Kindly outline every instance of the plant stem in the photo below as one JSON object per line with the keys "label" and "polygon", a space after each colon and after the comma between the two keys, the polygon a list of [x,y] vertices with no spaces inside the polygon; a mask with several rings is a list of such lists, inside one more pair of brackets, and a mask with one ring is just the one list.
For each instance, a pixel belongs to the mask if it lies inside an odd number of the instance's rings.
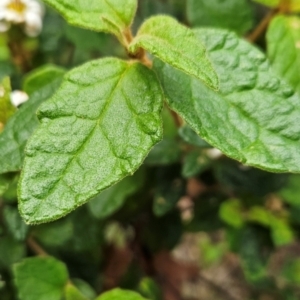
{"label": "plant stem", "polygon": [[49,256],[49,254],[36,242],[32,236],[30,236],[27,240],[27,244],[30,249],[37,255],[40,256]]}
{"label": "plant stem", "polygon": [[247,36],[247,40],[253,43],[256,42],[259,37],[264,33],[272,19],[280,12],[280,10],[279,8],[275,8],[275,9],[270,10],[254,30],[252,33]]}

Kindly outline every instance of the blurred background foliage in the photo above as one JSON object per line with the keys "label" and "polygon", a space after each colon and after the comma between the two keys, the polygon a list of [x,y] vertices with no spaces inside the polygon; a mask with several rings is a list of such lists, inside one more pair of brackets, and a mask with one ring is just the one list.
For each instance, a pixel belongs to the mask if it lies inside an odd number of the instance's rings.
{"label": "blurred background foliage", "polygon": [[[117,287],[137,291],[146,298],[156,300],[196,299],[291,300],[300,299],[300,175],[288,174],[274,174],[248,167],[227,158],[213,149],[170,111],[164,108],[164,140],[153,149],[138,172],[103,192],[82,207],[58,221],[37,226],[26,226],[19,215],[17,205],[17,192],[18,172],[0,175],[0,300],[18,299],[13,277],[17,275],[14,264],[25,258],[46,252],[55,257],[66,265],[73,284],[80,293],[82,298],[71,296],[67,299],[93,299],[101,292]],[[68,70],[91,59],[109,56],[126,57],[126,53],[114,37],[70,26],[54,11],[47,6],[41,34],[35,38],[26,37],[20,28],[15,25],[9,32],[0,34],[0,79],[10,76],[12,89],[25,90],[29,94],[34,93],[48,78],[50,65],[56,65]],[[155,14],[169,14],[190,27],[207,26],[227,28],[247,37],[260,23],[263,17],[270,12],[270,8],[245,0],[140,0],[134,27],[135,32],[144,19]],[[255,42],[262,50],[267,51],[263,33]],[[46,67],[48,75],[39,81],[32,72],[41,72]],[[264,1],[271,6],[279,4]]]}

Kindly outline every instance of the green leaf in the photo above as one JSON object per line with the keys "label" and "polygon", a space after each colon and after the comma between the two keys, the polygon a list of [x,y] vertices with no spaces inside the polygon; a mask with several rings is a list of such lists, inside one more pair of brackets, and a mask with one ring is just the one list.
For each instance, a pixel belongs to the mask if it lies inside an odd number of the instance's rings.
{"label": "green leaf", "polygon": [[50,65],[45,65],[37,69],[36,69],[28,74],[26,76],[23,83],[23,89],[26,93],[30,95],[44,87],[57,78],[62,77],[65,72],[66,71],[62,68],[54,65],[48,64]]}
{"label": "green leaf", "polygon": [[240,228],[244,226],[245,221],[244,220],[243,207],[241,202],[237,199],[233,199],[225,201],[221,204],[219,212],[219,215],[222,220],[229,225],[236,228]]}
{"label": "green leaf", "polygon": [[299,12],[300,10],[300,0],[287,0],[283,1],[279,0],[252,0],[255,2],[262,4],[266,6],[275,8],[276,7],[283,6],[289,12]]}
{"label": "green leaf", "polygon": [[279,191],[279,195],[283,198],[283,200],[291,205],[296,207],[300,207],[300,175],[291,175],[289,179],[288,183],[283,189]]}
{"label": "green leaf", "polygon": [[87,1],[75,0],[71,1],[67,0],[45,0],[46,3],[52,6],[59,11],[68,22],[72,25],[96,31],[101,31],[114,34],[126,44],[127,41],[122,39],[123,32],[130,27],[136,12],[137,6],[137,0],[93,0],[86,2]]}
{"label": "green leaf", "polygon": [[88,300],[75,286],[69,283],[66,287],[65,290],[65,300]]}
{"label": "green leaf", "polygon": [[196,146],[200,148],[211,148],[211,146],[205,141],[199,137],[196,132],[186,125],[183,126],[178,129],[178,132],[180,136],[186,143]]}
{"label": "green leaf", "polygon": [[65,286],[68,280],[68,273],[65,265],[61,262],[51,257],[36,257],[34,258],[28,258],[19,263],[14,266],[14,275],[19,297],[20,300],[61,300],[63,296]]}
{"label": "green leaf", "polygon": [[1,132],[3,127],[7,122],[9,118],[13,115],[16,110],[16,109],[12,104],[10,100],[10,94],[11,90],[10,81],[8,77],[5,77],[0,83],[0,132]]}
{"label": "green leaf", "polygon": [[150,165],[168,165],[174,163],[176,163],[180,158],[181,150],[178,141],[172,138],[165,138],[153,148],[147,157],[145,161],[145,164]]}
{"label": "green leaf", "polygon": [[202,151],[196,150],[190,152],[185,156],[182,167],[182,176],[185,178],[189,178],[197,175],[203,172],[204,171],[210,166],[211,162],[208,157],[203,154]]}
{"label": "green leaf", "polygon": [[268,28],[267,36],[268,50],[268,55],[271,61],[273,67],[287,82],[291,84],[296,91],[300,94],[300,30],[299,32],[300,24],[300,18],[295,16],[288,17],[286,16],[279,16],[274,18]]}
{"label": "green leaf", "polygon": [[188,20],[192,26],[218,27],[235,31],[239,34],[242,35],[252,28],[253,19],[253,15],[252,8],[248,0],[212,0],[208,1],[204,0],[187,0],[187,16]]}
{"label": "green leaf", "polygon": [[3,211],[3,215],[6,225],[7,228],[9,232],[16,240],[20,241],[24,241],[27,235],[28,229],[28,227],[24,222],[20,216],[17,207],[7,206],[5,206]]}
{"label": "green leaf", "polygon": [[234,34],[224,30],[208,29],[200,29],[195,32],[209,50],[209,56],[217,71],[220,81],[220,88],[218,92],[212,90],[199,81],[190,77],[159,61],[155,61],[155,68],[165,91],[166,98],[170,106],[174,110],[204,139],[210,144],[219,149],[225,154],[245,164],[276,172],[300,172],[300,160],[299,143],[300,131],[298,119],[300,111],[300,99],[289,86],[279,80],[273,73],[264,55],[252,45],[238,37]]}
{"label": "green leaf", "polygon": [[38,121],[35,115],[36,110],[40,104],[51,96],[59,85],[61,81],[61,77],[57,77],[46,86],[32,94],[29,100],[21,106],[15,114],[11,117],[4,130],[0,135],[0,174],[3,173],[17,171],[21,169],[23,161],[25,144],[38,124]]}
{"label": "green leaf", "polygon": [[177,177],[171,176],[167,173],[166,174],[162,172],[161,174],[158,174],[154,191],[153,212],[155,215],[159,217],[164,215],[170,211],[174,209],[177,203],[184,194],[185,190],[185,183],[182,179]]}
{"label": "green leaf", "polygon": [[281,0],[252,0],[255,2],[262,4],[266,6],[272,7],[276,7],[279,6]]}
{"label": "green leaf", "polygon": [[165,16],[157,16],[147,19],[139,30],[136,37],[129,46],[129,51],[134,54],[138,52],[141,47],[165,62],[188,74],[193,76],[203,81],[205,84],[214,89],[218,89],[218,78],[206,54],[205,48],[198,39],[197,39],[192,30],[180,24],[173,18]]}
{"label": "green leaf", "polygon": [[298,258],[294,258],[296,259],[291,259],[287,262],[286,262],[281,271],[282,273],[282,275],[288,282],[299,286],[300,284],[300,259]]}
{"label": "green leaf", "polygon": [[127,62],[112,58],[93,61],[73,70],[66,75],[64,82],[54,97],[42,105],[38,113],[41,123],[39,127],[27,145],[25,161],[19,187],[19,210],[27,223],[40,223],[56,219],[64,215],[81,205],[101,191],[136,171],[150,150],[162,137],[162,123],[160,113],[162,109],[162,91],[154,73],[142,64],[135,62]]}
{"label": "green leaf", "polygon": [[5,237],[0,237],[0,268],[5,267],[10,268],[12,264],[17,262],[21,260],[26,254],[25,244],[16,241],[12,238],[7,236]]}
{"label": "green leaf", "polygon": [[144,176],[139,171],[132,176],[127,177],[115,185],[105,190],[89,202],[89,208],[91,212],[96,218],[103,219],[109,216],[119,209],[124,203],[128,197],[132,195],[140,189],[142,185],[144,180]]}
{"label": "green leaf", "polygon": [[96,300],[145,300],[145,298],[144,298],[137,293],[132,291],[126,290],[122,290],[118,288],[117,288],[110,291],[106,292],[99,296]]}

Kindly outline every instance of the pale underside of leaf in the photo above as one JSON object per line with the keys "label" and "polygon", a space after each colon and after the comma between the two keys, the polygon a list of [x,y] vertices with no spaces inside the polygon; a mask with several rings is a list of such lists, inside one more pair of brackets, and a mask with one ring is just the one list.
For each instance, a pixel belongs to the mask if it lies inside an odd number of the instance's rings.
{"label": "pale underside of leaf", "polygon": [[268,55],[271,61],[273,67],[287,82],[291,84],[300,95],[300,18],[295,16],[290,17],[284,16],[279,16],[273,19],[268,29],[267,35],[268,47]]}
{"label": "pale underside of leaf", "polygon": [[196,33],[208,49],[209,55],[217,71],[220,81],[220,92],[215,92],[209,89],[199,81],[190,77],[159,61],[155,61],[155,68],[164,88],[167,100],[172,109],[178,112],[197,133],[210,144],[218,148],[225,154],[246,164],[275,172],[300,172],[300,128],[299,124],[300,106],[300,100],[290,87],[281,81],[274,73],[264,55],[254,47],[234,34],[224,30],[200,29]]}
{"label": "pale underside of leaf", "polygon": [[131,26],[137,7],[137,0],[91,0],[87,1],[81,0],[43,0],[48,4],[52,6],[59,11],[70,24],[81,27],[93,30],[112,33],[120,37],[123,30]]}
{"label": "pale underside of leaf", "polygon": [[180,24],[173,18],[165,16],[156,16],[146,20],[138,32],[136,37],[129,46],[129,49],[133,54],[139,50],[139,48],[143,48],[163,61],[186,73],[196,77],[204,82],[205,84],[214,89],[218,89],[218,78],[206,54],[206,50],[202,43],[197,39],[192,30]]}
{"label": "pale underside of leaf", "polygon": [[93,61],[75,69],[66,75],[64,83],[55,95],[40,108],[39,115],[41,122],[40,126],[31,139],[27,146],[26,157],[19,187],[19,203],[20,211],[26,221],[30,223],[40,223],[59,218],[84,203],[104,189],[119,181],[126,176],[134,173],[150,150],[162,137],[162,123],[160,114],[162,107],[162,91],[154,73],[146,67],[139,63],[122,61],[117,59],[109,58],[101,60]]}

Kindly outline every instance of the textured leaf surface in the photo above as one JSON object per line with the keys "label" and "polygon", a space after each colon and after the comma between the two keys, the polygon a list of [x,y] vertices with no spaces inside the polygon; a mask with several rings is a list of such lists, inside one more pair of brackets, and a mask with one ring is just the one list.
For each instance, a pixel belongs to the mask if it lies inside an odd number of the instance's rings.
{"label": "textured leaf surface", "polygon": [[217,71],[220,81],[220,92],[214,92],[199,81],[190,77],[159,61],[155,62],[155,68],[161,80],[167,99],[171,108],[178,112],[197,133],[210,144],[218,148],[225,154],[246,164],[276,172],[300,172],[300,158],[299,145],[300,129],[299,124],[300,100],[290,87],[280,81],[273,73],[264,55],[258,50],[232,33],[223,30],[203,29],[196,32],[209,50],[209,55]]}
{"label": "textured leaf surface", "polygon": [[11,93],[10,81],[8,77],[5,77],[0,84],[0,132],[1,132],[3,127],[11,116],[12,116],[16,109],[12,104],[10,100],[10,91]]}
{"label": "textured leaf surface", "polygon": [[37,91],[33,94],[28,101],[21,106],[15,114],[11,117],[4,130],[0,135],[0,173],[16,171],[20,170],[23,162],[25,145],[28,139],[31,135],[38,124],[38,121],[35,115],[36,111],[40,104],[52,96],[61,81],[61,76],[53,78],[53,81],[49,82],[48,85]]}
{"label": "textured leaf surface", "polygon": [[203,0],[187,0],[187,17],[191,25],[194,26],[221,27],[221,28],[233,30],[240,34],[246,33],[252,26],[253,20],[253,16],[252,9],[248,0],[209,0],[211,1]]}
{"label": "textured leaf surface", "polygon": [[293,17],[279,16],[273,19],[268,29],[267,35],[268,49],[268,55],[271,61],[272,65],[278,73],[286,79],[295,89],[300,95],[300,18],[295,16]]}
{"label": "textured leaf surface", "polygon": [[195,36],[192,30],[180,24],[173,18],[165,16],[156,16],[146,20],[138,32],[137,36],[129,46],[129,50],[133,53],[137,52],[139,48],[143,48],[167,63],[201,80],[206,84],[214,89],[218,89],[218,79],[206,54],[206,50],[199,40]]}
{"label": "textured leaf surface", "polygon": [[30,223],[39,223],[59,218],[84,203],[104,189],[110,186],[136,170],[150,150],[162,137],[162,123],[160,114],[162,107],[162,91],[154,73],[146,67],[139,63],[133,63],[111,58],[93,61],[75,69],[66,75],[64,83],[55,95],[41,107],[38,113],[41,124],[29,142],[26,149],[26,157],[20,185],[19,206],[21,213],[26,221]]}
{"label": "textured leaf surface", "polygon": [[102,192],[89,202],[89,207],[92,214],[97,218],[101,219],[105,218],[109,216],[120,208],[124,203],[126,199],[137,191],[141,187],[144,177],[138,172],[131,176],[127,177],[122,180],[115,185],[107,189]]}
{"label": "textured leaf surface", "polygon": [[117,289],[119,288],[112,290],[107,292],[103,294],[95,300],[145,300],[145,298],[144,298],[137,293],[132,291]]}
{"label": "textured leaf surface", "polygon": [[77,0],[43,0],[48,4],[52,6],[59,11],[70,24],[81,27],[97,31],[100,31],[112,33],[119,37],[123,31],[131,25],[137,8],[137,0],[91,0],[87,1]]}
{"label": "textured leaf surface", "polygon": [[33,258],[28,258],[19,263],[14,266],[14,275],[19,297],[20,300],[61,300],[63,295],[65,285],[67,284],[68,276],[67,270],[64,264],[57,260],[51,257],[37,257]]}

